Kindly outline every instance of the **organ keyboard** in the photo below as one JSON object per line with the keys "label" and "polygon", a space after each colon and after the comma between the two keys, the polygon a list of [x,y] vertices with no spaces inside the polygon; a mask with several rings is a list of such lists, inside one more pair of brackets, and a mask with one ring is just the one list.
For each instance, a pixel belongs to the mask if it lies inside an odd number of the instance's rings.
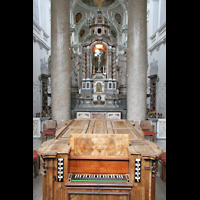
{"label": "organ keyboard", "polygon": [[68,181],[71,182],[71,181],[74,182],[78,181],[81,182],[129,182],[129,175],[127,174],[75,174],[69,173]]}
{"label": "organ keyboard", "polygon": [[148,141],[144,139],[143,132],[137,129],[127,120],[95,119],[72,119],[68,124],[57,131],[54,139],[44,142],[37,151],[41,158],[41,166],[43,177],[43,200],[55,200],[59,199],[70,200],[83,200],[87,199],[102,200],[110,199],[117,200],[123,199],[128,200],[155,200],[155,174],[157,170],[157,162],[162,153],[156,144]]}

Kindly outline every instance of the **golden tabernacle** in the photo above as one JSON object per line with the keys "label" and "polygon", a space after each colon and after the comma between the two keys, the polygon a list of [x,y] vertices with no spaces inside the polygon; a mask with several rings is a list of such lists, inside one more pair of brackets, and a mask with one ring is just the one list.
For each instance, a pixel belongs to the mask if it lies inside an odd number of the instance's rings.
{"label": "golden tabernacle", "polygon": [[43,200],[122,200],[155,200],[155,183],[156,173],[158,166],[158,160],[161,156],[162,152],[157,145],[144,139],[143,132],[132,125],[129,120],[101,119],[74,119],[68,121],[68,124],[57,131],[54,139],[44,142],[37,151],[41,159],[40,166],[42,170],[43,178]]}

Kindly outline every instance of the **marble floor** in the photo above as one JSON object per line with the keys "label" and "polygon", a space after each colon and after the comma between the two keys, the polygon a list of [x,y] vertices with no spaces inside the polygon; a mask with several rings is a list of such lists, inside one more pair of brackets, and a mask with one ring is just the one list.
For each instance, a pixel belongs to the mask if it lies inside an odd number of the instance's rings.
{"label": "marble floor", "polygon": [[[166,182],[163,182],[161,178],[160,179],[161,166],[159,162],[158,165],[158,171],[156,177],[156,196],[155,200],[165,200],[166,198]],[[33,200],[42,200],[42,176],[41,172],[35,179],[34,176],[34,172],[33,174]],[[166,152],[166,140],[164,139],[157,139],[156,143],[159,147],[159,148],[165,152]],[[33,138],[33,150],[35,150],[40,147],[41,143],[41,138]],[[50,138],[46,139],[49,140],[52,138]],[[45,142],[47,140],[45,139],[44,139]]]}

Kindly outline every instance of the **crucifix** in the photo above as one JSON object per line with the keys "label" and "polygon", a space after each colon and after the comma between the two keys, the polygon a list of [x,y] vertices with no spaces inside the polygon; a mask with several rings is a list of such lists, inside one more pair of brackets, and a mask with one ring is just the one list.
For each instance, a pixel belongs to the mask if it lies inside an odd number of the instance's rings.
{"label": "crucifix", "polygon": [[101,56],[103,53],[104,52],[100,52],[98,55],[98,59],[99,57],[98,62],[98,71],[96,72],[100,73],[101,71],[100,62],[101,64]]}
{"label": "crucifix", "polygon": [[106,0],[93,0],[94,2],[94,3],[98,4],[98,10],[102,9],[101,8],[101,3],[105,1]]}

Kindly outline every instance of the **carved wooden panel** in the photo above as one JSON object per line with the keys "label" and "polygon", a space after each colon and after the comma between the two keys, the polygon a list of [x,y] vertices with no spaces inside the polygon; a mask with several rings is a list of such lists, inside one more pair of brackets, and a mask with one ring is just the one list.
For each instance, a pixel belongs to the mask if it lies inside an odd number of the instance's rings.
{"label": "carved wooden panel", "polygon": [[113,128],[131,128],[126,122],[125,120],[112,120],[112,124]]}
{"label": "carved wooden panel", "polygon": [[138,188],[133,190],[133,199],[145,200],[145,187],[138,187]]}
{"label": "carved wooden panel", "polygon": [[126,192],[120,193],[121,192],[116,193],[118,192],[113,192],[115,194],[112,194],[112,192],[81,192],[83,193],[81,194],[77,192],[73,191],[71,193],[70,191],[69,197],[68,195],[69,200],[89,200],[87,199],[96,200],[114,200],[112,199],[119,200],[128,200],[130,199],[130,195],[128,192],[124,193]]}
{"label": "carved wooden panel", "polygon": [[89,134],[85,135],[79,134],[73,134],[75,135],[70,135],[69,143],[72,148],[71,151],[71,156],[85,157],[85,156],[96,157],[107,157],[112,156],[123,157],[127,157],[128,155],[127,148],[129,145],[129,135],[127,134],[112,135],[106,134]]}
{"label": "carved wooden panel", "polygon": [[78,127],[83,128],[87,128],[90,121],[91,120],[74,120],[74,123],[71,124],[71,127]]}
{"label": "carved wooden panel", "polygon": [[105,174],[114,173],[118,174],[123,173],[129,173],[128,168],[129,170],[129,164],[128,160],[100,160],[78,159],[70,159],[69,166],[69,172],[72,173],[88,173],[88,174],[92,173]]}

